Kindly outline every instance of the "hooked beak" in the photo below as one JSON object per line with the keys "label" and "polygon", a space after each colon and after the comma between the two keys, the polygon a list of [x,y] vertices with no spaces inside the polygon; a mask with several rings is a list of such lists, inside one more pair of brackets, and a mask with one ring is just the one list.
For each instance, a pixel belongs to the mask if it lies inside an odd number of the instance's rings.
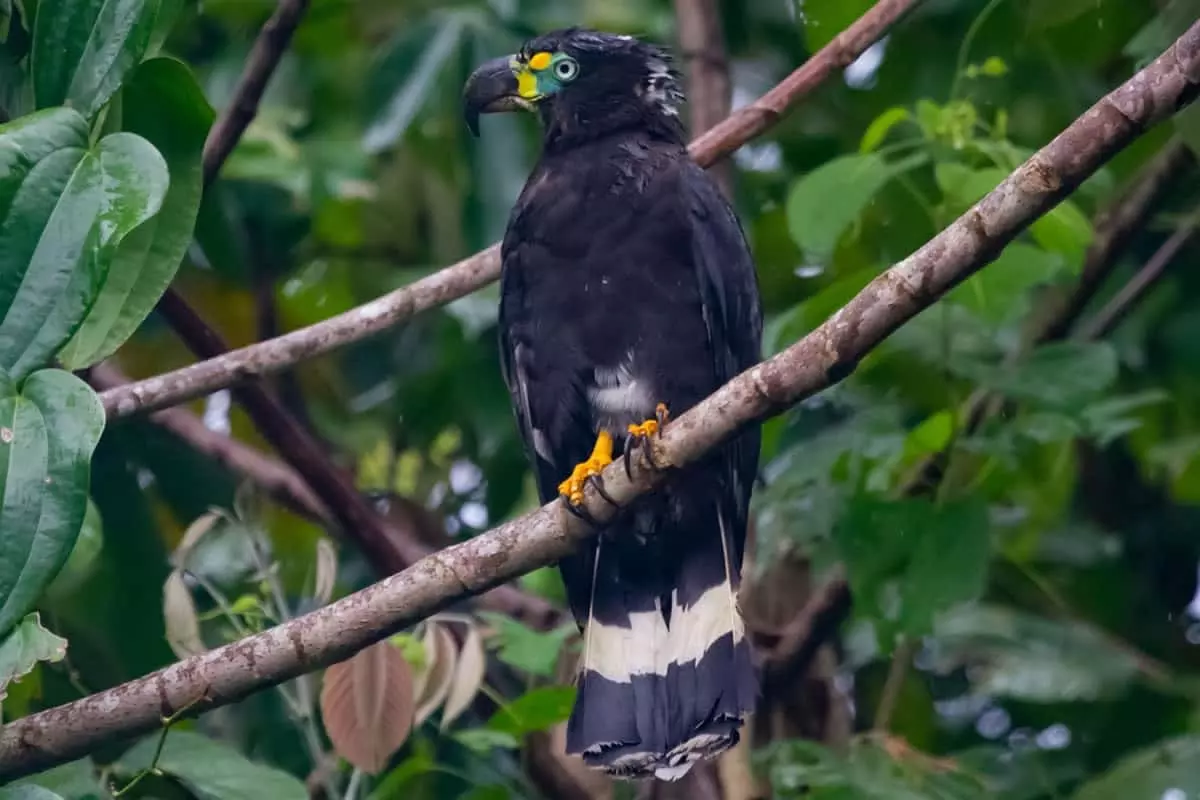
{"label": "hooked beak", "polygon": [[475,137],[479,135],[478,122],[481,114],[533,108],[534,97],[523,97],[520,88],[518,78],[513,69],[514,56],[505,56],[485,62],[474,71],[466,82],[463,95],[464,115],[468,128]]}

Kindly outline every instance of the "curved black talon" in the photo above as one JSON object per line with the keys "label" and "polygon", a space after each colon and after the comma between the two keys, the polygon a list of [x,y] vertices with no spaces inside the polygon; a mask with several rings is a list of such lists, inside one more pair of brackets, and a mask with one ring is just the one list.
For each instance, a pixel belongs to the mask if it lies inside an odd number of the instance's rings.
{"label": "curved black talon", "polygon": [[635,449],[645,447],[645,457],[648,464],[655,470],[662,469],[655,460],[653,454],[653,449],[650,445],[649,437],[640,435],[628,434],[623,449],[623,463],[628,479],[633,480],[631,465],[632,454]]}
{"label": "curved black talon", "polygon": [[594,529],[600,529],[601,523],[582,505],[577,506],[570,502],[569,498],[563,497],[562,499],[567,510],[571,514],[584,522]]}
{"label": "curved black talon", "polygon": [[586,482],[593,486],[599,495],[614,508],[619,508],[619,504],[611,497],[604,487],[603,480],[600,475],[591,475]]}

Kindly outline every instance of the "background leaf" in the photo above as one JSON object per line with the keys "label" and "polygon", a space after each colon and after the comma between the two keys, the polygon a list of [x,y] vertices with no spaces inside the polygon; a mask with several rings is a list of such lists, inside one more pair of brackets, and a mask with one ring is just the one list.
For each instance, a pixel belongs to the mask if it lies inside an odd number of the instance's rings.
{"label": "background leaf", "polygon": [[0,643],[0,701],[4,698],[9,684],[27,674],[40,662],[57,662],[66,656],[67,641],[45,629],[41,624],[39,615],[35,612],[27,615]]}
{"label": "background leaf", "polygon": [[46,369],[27,378],[19,394],[13,382],[0,372],[0,483],[4,488],[0,527],[6,534],[0,538],[0,632],[7,633],[32,607],[69,557],[86,514],[91,457],[106,423],[102,406],[92,389],[70,373]]}
{"label": "background leaf", "polygon": [[161,0],[40,0],[34,27],[32,69],[37,108],[65,105],[76,109],[90,119],[118,90],[125,76],[138,64],[148,48]]}
{"label": "background leaf", "polygon": [[75,370],[97,362],[114,352],[146,318],[173,278],[191,240],[202,191],[201,150],[215,115],[187,66],[172,58],[155,58],[139,66],[121,92],[123,129],[143,137],[161,153],[169,170],[169,185],[158,212],[142,223],[121,242],[96,299],[75,334],[58,354],[64,366]]}
{"label": "background leaf", "polygon": [[[287,773],[249,760],[230,747],[193,731],[172,730],[167,737],[156,768],[178,781],[200,800],[253,800],[269,797],[281,800],[306,800],[308,795],[303,782]],[[118,764],[120,772],[128,777],[150,767],[159,738],[156,734],[141,741],[122,756]]]}
{"label": "background leaf", "polygon": [[[6,254],[0,270],[19,286],[0,293],[0,311],[5,312],[0,327],[0,366],[18,378],[43,365],[72,334],[94,300],[119,243],[132,230],[158,211],[169,182],[164,160],[147,141],[130,133],[118,133],[106,137],[89,150],[66,146],[47,155],[14,186],[6,175],[0,181],[13,191],[0,223],[0,247]],[[58,115],[43,118],[51,127],[68,126],[73,133],[82,133],[79,119]]]}

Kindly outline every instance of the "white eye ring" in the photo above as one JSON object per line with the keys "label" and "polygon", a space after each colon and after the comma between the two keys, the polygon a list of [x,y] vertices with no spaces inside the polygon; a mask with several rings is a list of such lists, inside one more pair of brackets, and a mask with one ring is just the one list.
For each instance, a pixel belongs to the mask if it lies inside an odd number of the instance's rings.
{"label": "white eye ring", "polygon": [[554,66],[554,75],[561,81],[571,81],[577,76],[579,69],[578,64],[574,59],[567,57],[557,62]]}

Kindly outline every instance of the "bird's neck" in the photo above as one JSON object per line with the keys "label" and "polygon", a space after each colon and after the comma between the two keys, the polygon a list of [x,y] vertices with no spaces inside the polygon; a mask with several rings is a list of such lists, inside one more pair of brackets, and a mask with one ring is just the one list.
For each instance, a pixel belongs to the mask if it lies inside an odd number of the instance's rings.
{"label": "bird's neck", "polygon": [[647,108],[638,104],[615,104],[609,107],[588,110],[545,108],[542,113],[543,131],[543,149],[546,154],[558,154],[619,133],[643,134],[656,140],[684,145],[686,134],[678,114]]}

